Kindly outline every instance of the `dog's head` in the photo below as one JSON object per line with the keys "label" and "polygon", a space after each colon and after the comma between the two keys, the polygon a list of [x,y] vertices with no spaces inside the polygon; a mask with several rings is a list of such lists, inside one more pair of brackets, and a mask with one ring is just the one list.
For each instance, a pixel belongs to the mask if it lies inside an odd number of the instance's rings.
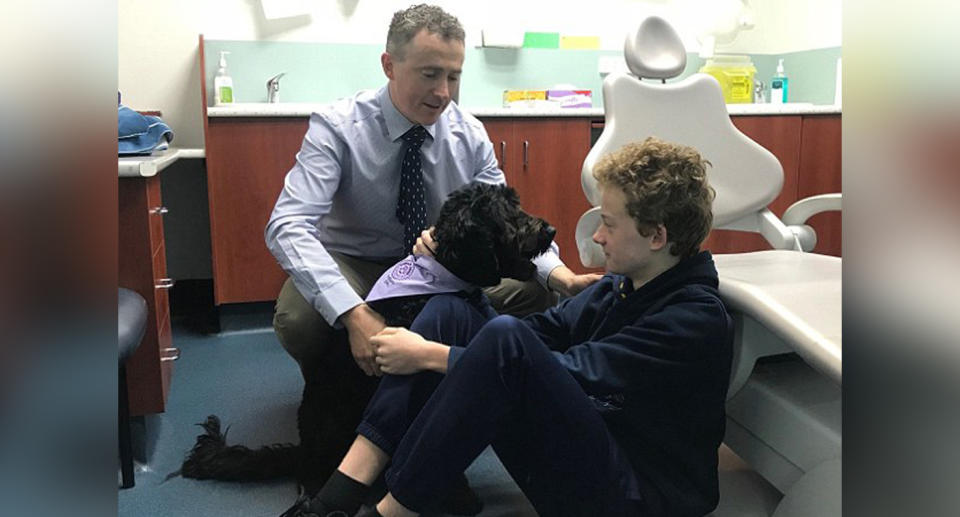
{"label": "dog's head", "polygon": [[525,213],[520,207],[519,198],[513,189],[506,186],[477,183],[467,186],[452,193],[440,210],[433,235],[437,242],[436,259],[453,273],[462,279],[478,286],[490,286],[498,284],[503,277],[529,281],[537,269],[530,260],[547,250],[557,231],[544,220]]}

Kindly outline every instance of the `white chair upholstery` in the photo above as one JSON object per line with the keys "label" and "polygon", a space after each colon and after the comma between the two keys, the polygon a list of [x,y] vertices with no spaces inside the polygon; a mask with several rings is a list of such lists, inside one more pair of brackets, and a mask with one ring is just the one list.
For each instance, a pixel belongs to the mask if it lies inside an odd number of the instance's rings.
{"label": "white chair upholstery", "polygon": [[[727,445],[786,496],[773,516],[839,515],[839,484],[841,441],[840,390],[842,379],[841,259],[802,252],[815,244],[815,232],[803,223],[818,211],[840,208],[839,194],[800,201],[788,211],[789,226],[765,208],[782,190],[783,169],[774,155],[739,131],[731,122],[718,82],[707,74],[696,74],[675,83],[665,83],[667,69],[678,75],[675,55],[683,50],[681,41],[664,20],[651,16],[625,42],[625,58],[633,74],[610,74],[603,82],[605,127],[584,162],[581,179],[585,195],[594,207],[580,218],[576,233],[581,262],[590,267],[603,266],[603,254],[591,238],[599,222],[599,192],[591,171],[601,157],[629,143],[653,136],[694,147],[712,164],[707,175],[717,194],[713,207],[714,227],[761,233],[774,249],[769,251],[714,256],[720,276],[720,291],[736,323],[736,340],[727,411],[728,419]],[[817,497],[816,504],[804,504],[804,498]]]}

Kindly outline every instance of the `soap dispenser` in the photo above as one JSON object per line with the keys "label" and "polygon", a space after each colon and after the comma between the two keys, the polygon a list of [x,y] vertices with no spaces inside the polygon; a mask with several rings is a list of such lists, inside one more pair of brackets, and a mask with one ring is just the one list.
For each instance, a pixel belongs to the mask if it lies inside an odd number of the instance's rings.
{"label": "soap dispenser", "polygon": [[771,91],[770,102],[774,104],[783,104],[788,102],[788,91],[789,79],[786,77],[783,64],[783,58],[779,59],[776,71],[776,76],[773,77],[771,81]]}
{"label": "soap dispenser", "polygon": [[231,104],[234,103],[232,78],[228,75],[226,59],[225,55],[231,53],[228,51],[220,51],[219,67],[214,78],[214,89],[215,105]]}

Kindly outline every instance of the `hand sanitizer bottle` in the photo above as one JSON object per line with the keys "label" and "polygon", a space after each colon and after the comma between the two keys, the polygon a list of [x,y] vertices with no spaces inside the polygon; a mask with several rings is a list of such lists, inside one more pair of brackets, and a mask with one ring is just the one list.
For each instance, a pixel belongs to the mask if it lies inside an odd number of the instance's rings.
{"label": "hand sanitizer bottle", "polygon": [[776,74],[771,81],[771,91],[770,102],[774,104],[783,104],[788,102],[788,90],[789,80],[784,73],[783,59],[781,58],[778,63]]}
{"label": "hand sanitizer bottle", "polygon": [[225,55],[231,53],[228,51],[220,51],[219,67],[214,78],[214,89],[215,105],[231,104],[234,103],[232,78],[228,75]]}

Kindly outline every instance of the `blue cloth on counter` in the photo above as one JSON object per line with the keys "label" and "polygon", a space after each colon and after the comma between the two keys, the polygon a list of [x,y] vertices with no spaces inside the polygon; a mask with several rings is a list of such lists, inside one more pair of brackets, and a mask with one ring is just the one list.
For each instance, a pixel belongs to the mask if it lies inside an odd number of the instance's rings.
{"label": "blue cloth on counter", "polygon": [[145,116],[126,106],[118,105],[118,138],[128,138],[141,135],[146,134],[149,128],[149,123]]}
{"label": "blue cloth on counter", "polygon": [[121,104],[118,108],[118,152],[119,156],[130,155],[150,155],[153,151],[167,149],[173,138],[172,129],[158,117],[141,114]]}

